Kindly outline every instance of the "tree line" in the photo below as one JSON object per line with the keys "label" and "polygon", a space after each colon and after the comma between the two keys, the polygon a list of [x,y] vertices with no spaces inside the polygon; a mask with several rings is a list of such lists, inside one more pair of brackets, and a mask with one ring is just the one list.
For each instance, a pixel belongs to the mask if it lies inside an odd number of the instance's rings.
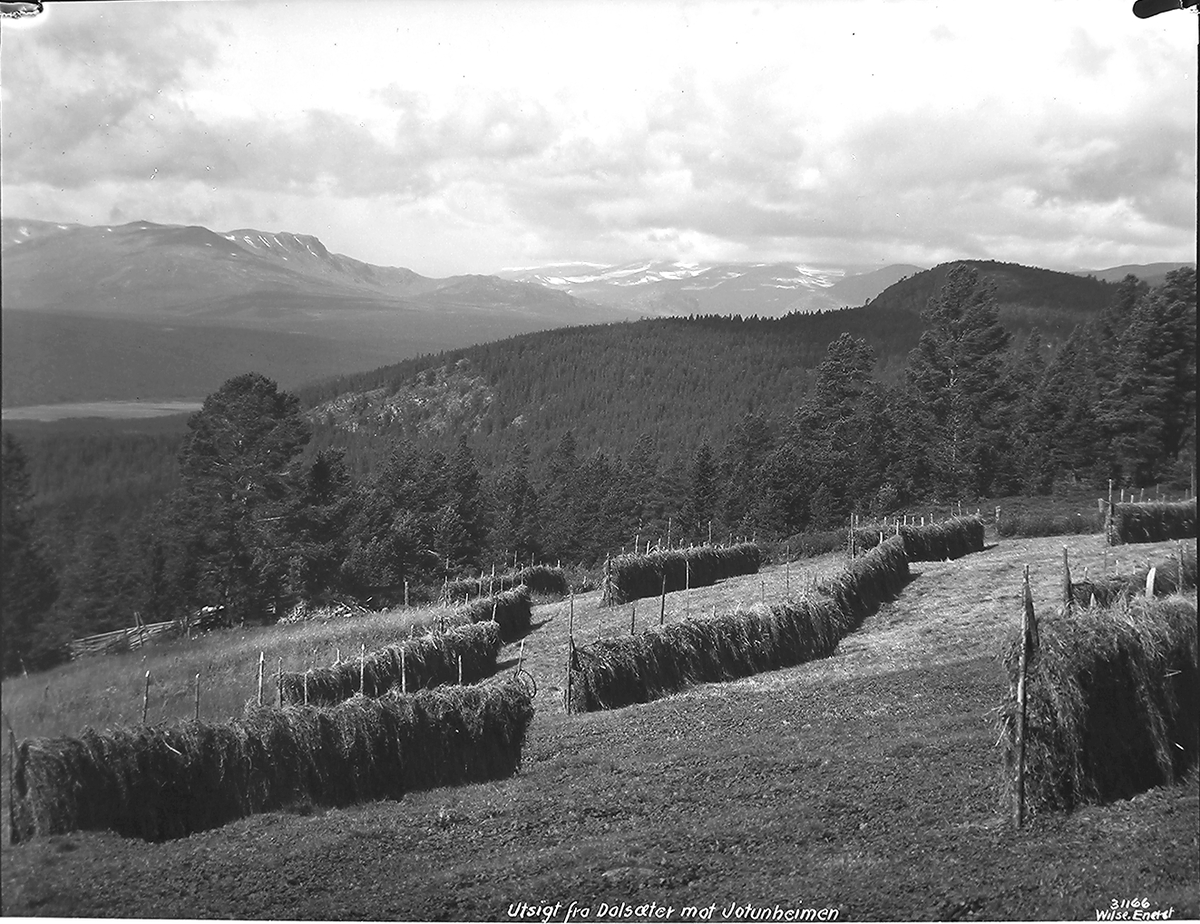
{"label": "tree line", "polygon": [[[886,373],[870,340],[845,331],[831,340],[801,386],[772,402],[766,385],[733,414],[696,408],[698,437],[685,452],[617,403],[625,435],[615,448],[580,449],[594,422],[580,418],[548,445],[529,429],[506,427],[504,439],[488,439],[486,400],[454,404],[474,414],[447,445],[445,432],[423,439],[416,425],[388,441],[374,434],[368,465],[353,434],[308,418],[300,401],[257,373],[230,379],[189,421],[164,496],[126,529],[101,534],[65,567],[35,520],[28,459],[12,434],[4,435],[4,672],[52,664],[68,637],[127,625],[134,610],[147,622],[185,617],[213,606],[229,621],[277,619],[293,602],[343,596],[380,603],[397,598],[404,584],[430,595],[447,578],[531,560],[593,567],[635,539],[677,543],[744,535],[775,539],[842,525],[851,512],[882,515],[916,502],[1051,491],[1063,483],[1145,485],[1188,481],[1195,458],[1195,270],[1179,270],[1153,290],[1129,276],[1103,310],[1073,331],[1057,351],[1047,351],[1035,332],[1018,345],[1001,320],[996,292],[971,265],[956,265],[922,311],[923,328],[898,375]],[[728,329],[735,356],[748,321],[700,319],[674,322]],[[425,375],[423,388],[445,389],[452,377]],[[455,394],[478,394],[470,381]]]}

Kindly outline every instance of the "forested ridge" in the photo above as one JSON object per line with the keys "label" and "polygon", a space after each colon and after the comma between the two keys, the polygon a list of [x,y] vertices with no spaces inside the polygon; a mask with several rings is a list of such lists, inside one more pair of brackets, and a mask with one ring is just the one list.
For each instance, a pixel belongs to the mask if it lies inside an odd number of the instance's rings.
{"label": "forested ridge", "polygon": [[[134,611],[150,622],[221,604],[231,619],[271,619],[296,600],[349,595],[381,603],[407,580],[433,593],[445,577],[530,558],[592,566],[634,538],[688,540],[744,534],[777,539],[841,524],[849,513],[884,514],[915,502],[1044,493],[1067,484],[1187,485],[1194,465],[1196,271],[1180,270],[1154,291],[1130,277],[1117,286],[1084,279],[1054,295],[1004,302],[986,264],[958,264],[905,279],[862,309],[773,319],[718,317],[658,320],[540,333],[431,356],[305,388],[294,399],[257,374],[232,378],[186,425],[163,420],[151,426],[5,427],[5,469],[22,473],[5,486],[4,671],[51,663],[65,638],[131,624]],[[1001,265],[1009,286],[1034,285],[1044,271]],[[54,593],[14,592],[39,573]],[[1076,314],[1085,321],[1056,334]],[[929,274],[937,286],[920,299]]]}
{"label": "forested ridge", "polygon": [[[396,433],[450,450],[460,433],[466,432],[484,464],[492,467],[527,444],[535,471],[540,473],[552,447],[568,429],[585,455],[599,450],[624,455],[642,435],[651,435],[668,461],[684,461],[712,434],[726,432],[747,414],[760,413],[773,417],[801,401],[813,385],[813,373],[831,343],[844,332],[864,341],[873,350],[875,378],[892,386],[902,381],[910,353],[928,325],[922,311],[955,265],[974,269],[982,282],[991,285],[1001,323],[1020,347],[1035,330],[1047,360],[1077,326],[1099,316],[1116,297],[1118,285],[1043,269],[986,261],[970,261],[936,267],[895,283],[871,303],[855,309],[789,315],[779,318],[704,316],[659,319],[543,332],[413,359],[366,373],[340,377],[297,390],[304,405],[317,408],[340,405],[333,414],[315,414],[319,445],[343,444],[356,471],[365,472]],[[487,384],[489,402],[476,414],[438,416],[436,402],[416,414],[400,414],[383,428],[372,424],[370,392],[376,401],[424,375],[456,366]],[[343,432],[335,437],[321,431],[336,423]]]}

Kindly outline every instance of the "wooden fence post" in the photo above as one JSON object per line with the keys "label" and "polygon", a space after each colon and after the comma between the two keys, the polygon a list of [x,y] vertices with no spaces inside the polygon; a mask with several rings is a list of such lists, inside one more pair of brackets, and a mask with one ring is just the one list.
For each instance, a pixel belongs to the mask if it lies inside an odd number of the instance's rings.
{"label": "wooden fence post", "polygon": [[631,611],[630,634],[632,636],[636,634],[636,601],[631,601]]}
{"label": "wooden fence post", "polygon": [[1156,575],[1157,567],[1151,567],[1147,575],[1145,587],[1145,595],[1147,599],[1153,599],[1154,596]]}
{"label": "wooden fence post", "polygon": [[257,675],[257,704],[261,707],[263,698],[263,680],[265,657],[265,653],[260,650],[260,656]]}
{"label": "wooden fence post", "polygon": [[1027,697],[1027,679],[1028,661],[1035,643],[1036,631],[1036,622],[1029,580],[1029,566],[1024,567],[1023,606],[1021,628],[1022,639],[1018,667],[1017,698],[1018,713],[1016,734],[1017,740],[1017,762],[1015,786],[1015,823],[1018,828],[1023,827],[1025,812],[1025,788],[1024,784],[1026,749]]}
{"label": "wooden fence post", "polygon": [[1062,592],[1062,605],[1065,611],[1069,611],[1072,603],[1071,578],[1069,565],[1068,548],[1064,545],[1063,550]]}
{"label": "wooden fence post", "polygon": [[568,715],[571,711],[572,693],[572,668],[574,653],[573,631],[574,625],[574,603],[575,595],[573,591],[570,595],[569,610],[568,648],[565,702],[565,711]]}
{"label": "wooden fence post", "polygon": [[9,802],[10,844],[17,844],[20,839],[16,821],[15,762],[17,750],[17,744],[14,732],[5,715],[5,721],[8,725],[9,751],[8,769],[9,773]]}
{"label": "wooden fence post", "polygon": [[666,577],[665,566],[664,568],[662,582],[662,588],[660,602],[660,627],[665,623],[665,605],[666,583]]}
{"label": "wooden fence post", "polygon": [[406,649],[402,646],[400,650],[401,674],[401,690],[402,694],[407,694],[407,683],[406,660]]}
{"label": "wooden fence post", "polygon": [[462,658],[461,654],[457,656],[458,678],[458,684],[460,687],[463,683],[463,665]]}
{"label": "wooden fence post", "polygon": [[566,672],[567,672],[566,683],[565,701],[564,705],[566,714],[570,714],[572,710],[573,677],[572,670],[575,646],[574,647],[573,636],[569,636],[568,645],[568,652]]}
{"label": "wooden fence post", "polygon": [[199,722],[200,718],[200,679],[201,675],[198,671],[195,677],[194,718],[195,722]]}
{"label": "wooden fence post", "polygon": [[359,692],[360,696],[365,694],[365,643],[361,643],[360,654],[360,687]]}
{"label": "wooden fence post", "polygon": [[406,579],[404,582],[404,607],[408,609],[410,604],[409,591],[409,581]]}
{"label": "wooden fence post", "polygon": [[143,701],[142,720],[142,724],[145,725],[147,721],[149,692],[151,681],[151,673],[148,669],[145,676],[144,696]]}

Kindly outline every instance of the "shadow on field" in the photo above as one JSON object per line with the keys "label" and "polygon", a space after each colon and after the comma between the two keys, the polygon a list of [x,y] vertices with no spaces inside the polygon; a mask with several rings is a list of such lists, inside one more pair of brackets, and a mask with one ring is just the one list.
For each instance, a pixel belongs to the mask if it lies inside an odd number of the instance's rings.
{"label": "shadow on field", "polygon": [[553,620],[553,616],[550,616],[538,622],[531,622],[530,627],[525,636],[531,635]]}

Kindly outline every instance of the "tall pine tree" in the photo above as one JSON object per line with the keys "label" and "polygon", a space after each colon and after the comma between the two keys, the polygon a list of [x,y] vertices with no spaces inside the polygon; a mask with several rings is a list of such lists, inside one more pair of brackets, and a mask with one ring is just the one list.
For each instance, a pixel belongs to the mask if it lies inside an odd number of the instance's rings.
{"label": "tall pine tree", "polygon": [[278,390],[276,383],[254,372],[229,379],[188,422],[190,434],[180,454],[181,490],[175,519],[191,535],[188,552],[198,563],[194,603],[222,605],[230,619],[264,619],[284,593],[293,544],[287,528],[301,497],[301,480],[296,458],[311,435],[294,396]]}
{"label": "tall pine tree", "polygon": [[0,548],[0,639],[2,646],[0,665],[5,675],[30,668],[44,666],[58,659],[61,640],[46,619],[58,592],[57,577],[52,570],[36,533],[34,519],[29,507],[32,496],[25,452],[11,433],[4,433],[2,443],[0,530],[3,539]]}
{"label": "tall pine tree", "polygon": [[930,301],[922,316],[929,325],[909,358],[908,383],[924,414],[924,444],[932,463],[936,490],[947,498],[989,494],[1002,466],[1001,458],[1007,438],[1003,424],[1011,397],[1004,374],[1004,355],[1011,336],[998,321],[998,307],[991,286],[980,284],[976,269],[960,263],[949,270],[943,287]]}

